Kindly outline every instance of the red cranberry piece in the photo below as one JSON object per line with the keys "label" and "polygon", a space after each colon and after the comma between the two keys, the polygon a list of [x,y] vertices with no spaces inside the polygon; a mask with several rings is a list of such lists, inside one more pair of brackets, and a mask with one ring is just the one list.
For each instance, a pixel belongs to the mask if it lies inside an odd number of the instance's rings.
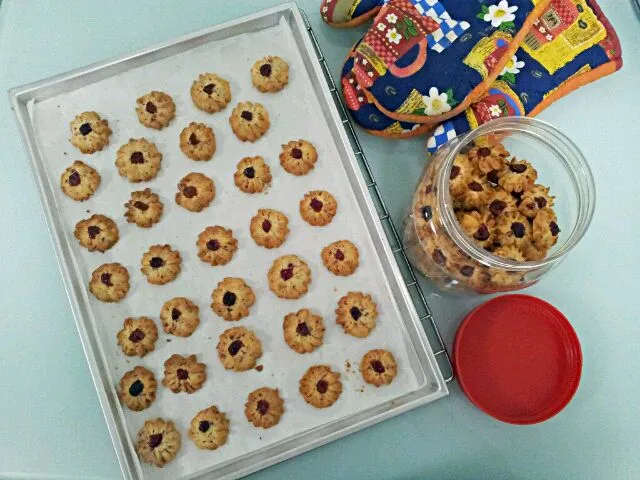
{"label": "red cranberry piece", "polygon": [[481,224],[479,228],[475,231],[474,238],[479,241],[485,241],[489,239],[490,235],[490,233],[486,225],[487,224]]}
{"label": "red cranberry piece", "polygon": [[453,166],[450,173],[450,180],[454,180],[460,173],[461,170],[459,166]]}
{"label": "red cranberry piece", "polygon": [[155,104],[151,102],[147,102],[145,108],[146,112],[153,114],[154,114],[157,112],[157,108]]}
{"label": "red cranberry piece", "polygon": [[265,415],[268,412],[269,408],[269,404],[267,401],[263,400],[259,400],[257,403],[257,410],[261,415]]}
{"label": "red cranberry piece", "polygon": [[235,293],[228,291],[223,295],[223,304],[228,307],[235,305],[237,297]]}
{"label": "red cranberry piece", "polygon": [[296,330],[297,334],[301,336],[306,336],[310,335],[310,331],[306,323],[304,322],[297,325]]}
{"label": "red cranberry piece", "polygon": [[265,233],[269,233],[272,227],[272,225],[270,221],[266,219],[262,222],[262,228]]}
{"label": "red cranberry piece", "polygon": [[543,208],[546,207],[547,203],[547,202],[546,198],[542,197],[535,197],[534,199],[536,202],[539,208]]}
{"label": "red cranberry piece", "polygon": [[85,123],[80,126],[79,130],[82,135],[85,136],[92,132],[92,128],[90,124],[89,123]]}
{"label": "red cranberry piece", "polygon": [[489,207],[490,212],[495,216],[498,216],[506,209],[507,205],[504,201],[499,200],[496,200],[492,201]]}
{"label": "red cranberry piece", "polygon": [[303,155],[301,150],[298,148],[293,148],[290,154],[292,158],[297,159],[301,159]]}
{"label": "red cranberry piece", "polygon": [[134,343],[138,343],[143,340],[145,336],[144,332],[139,329],[135,329],[128,337],[130,341]]}
{"label": "red cranberry piece", "polygon": [[98,226],[92,225],[87,228],[87,232],[90,239],[95,239],[97,235],[101,232],[101,230]]}
{"label": "red cranberry piece", "polygon": [[523,238],[526,232],[525,225],[519,222],[513,222],[511,225],[511,230],[517,239],[518,238]]}
{"label": "red cranberry piece", "polygon": [[491,150],[489,148],[485,147],[482,147],[477,150],[477,155],[480,157],[485,157],[490,155],[491,154]]}
{"label": "red cranberry piece", "polygon": [[524,164],[513,164],[509,167],[512,172],[520,174],[526,171],[527,170],[527,166]]}
{"label": "red cranberry piece", "polygon": [[163,434],[158,433],[160,434],[153,434],[149,436],[149,440],[148,444],[151,449],[154,449],[158,447],[161,443],[163,438]]}
{"label": "red cranberry piece", "polygon": [[135,380],[130,386],[128,390],[129,394],[134,397],[136,397],[142,393],[144,389],[144,384],[139,380]]}
{"label": "red cranberry piece", "polygon": [[203,87],[203,91],[208,95],[211,95],[215,89],[215,85],[210,83],[211,84],[208,84]]}
{"label": "red cranberry piece", "polygon": [[244,169],[243,173],[246,178],[253,179],[255,176],[255,171],[254,167],[251,167],[251,166]]}
{"label": "red cranberry piece", "polygon": [[176,321],[177,320],[180,318],[182,312],[178,309],[177,308],[173,308],[171,312],[171,316],[172,320]]}
{"label": "red cranberry piece", "polygon": [[207,249],[213,251],[217,251],[220,247],[221,246],[218,240],[216,239],[210,239],[206,244]]}
{"label": "red cranberry piece", "polygon": [[199,431],[203,432],[201,433],[205,433],[209,430],[210,426],[210,422],[209,422],[205,420],[199,422]]}
{"label": "red cranberry piece", "polygon": [[339,261],[343,261],[345,257],[343,252],[339,249],[335,252],[334,257]]}
{"label": "red cranberry piece", "polygon": [[377,360],[373,360],[371,363],[371,367],[376,373],[381,374],[385,372],[385,370],[386,370],[381,361]]}
{"label": "red cranberry piece", "polygon": [[357,321],[362,315],[362,313],[360,309],[354,306],[350,310],[350,314],[354,321]]}
{"label": "red cranberry piece", "polygon": [[553,236],[557,236],[560,232],[561,231],[559,227],[556,223],[557,222],[552,221],[549,225],[551,233]]}
{"label": "red cranberry piece", "polygon": [[446,257],[442,252],[440,249],[436,249],[433,254],[432,258],[436,264],[440,265],[444,265],[446,262]]}
{"label": "red cranberry piece", "polygon": [[323,206],[323,202],[315,198],[313,198],[310,203],[310,207],[316,212],[320,212],[322,210]]}
{"label": "red cranberry piece", "polygon": [[176,371],[177,378],[181,380],[185,380],[189,378],[189,374],[187,370],[180,368]]}
{"label": "red cranberry piece", "polygon": [[270,76],[272,72],[272,68],[270,64],[266,63],[262,65],[261,66],[259,70],[261,75],[265,77],[270,77]]}
{"label": "red cranberry piece", "polygon": [[483,191],[483,188],[481,184],[477,182],[473,181],[468,184],[469,189],[476,192],[479,192]]}
{"label": "red cranberry piece", "polygon": [[191,133],[189,137],[189,143],[193,146],[197,146],[200,142],[195,133]]}
{"label": "red cranberry piece", "polygon": [[78,186],[81,182],[81,178],[79,173],[75,169],[71,174],[68,179],[68,184],[72,186]]}
{"label": "red cranberry piece", "polygon": [[186,186],[183,190],[183,195],[188,198],[192,198],[196,196],[197,194],[197,190],[195,187],[191,186]]}
{"label": "red cranberry piece", "polygon": [[328,388],[328,382],[325,380],[320,379],[316,384],[316,389],[319,393],[323,394],[327,392]]}
{"label": "red cranberry piece", "polygon": [[146,211],[149,208],[147,204],[143,202],[139,201],[137,201],[134,203],[134,207],[142,211]]}
{"label": "red cranberry piece", "polygon": [[248,121],[252,121],[253,117],[253,116],[252,112],[245,110],[243,112],[242,110],[241,116],[244,120]]}
{"label": "red cranberry piece", "polygon": [[293,277],[293,265],[289,264],[286,269],[282,269],[280,272],[280,275],[283,280],[286,281]]}
{"label": "red cranberry piece", "polygon": [[159,268],[163,266],[165,262],[164,261],[161,257],[152,257],[150,261],[150,266],[155,269]]}
{"label": "red cranberry piece", "polygon": [[475,268],[471,266],[464,266],[460,268],[460,272],[463,276],[467,277],[471,277],[473,274],[475,270]]}
{"label": "red cranberry piece", "polygon": [[432,192],[433,188],[432,184],[430,184],[426,186],[425,191],[424,193],[426,194],[430,194]]}
{"label": "red cranberry piece", "polygon": [[108,287],[114,286],[112,285],[111,278],[112,274],[110,273],[102,273],[100,279],[103,284]]}
{"label": "red cranberry piece", "polygon": [[228,350],[229,354],[233,356],[235,356],[240,350],[243,346],[243,343],[239,340],[235,340],[229,345]]}

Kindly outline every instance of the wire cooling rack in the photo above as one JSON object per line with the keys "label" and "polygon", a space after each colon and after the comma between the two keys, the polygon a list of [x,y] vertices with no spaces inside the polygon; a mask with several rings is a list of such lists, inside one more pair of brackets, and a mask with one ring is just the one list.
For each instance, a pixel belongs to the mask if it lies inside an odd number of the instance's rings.
{"label": "wire cooling rack", "polygon": [[301,11],[305,25],[323,70],[325,78],[329,85],[333,97],[364,176],[386,234],[410,295],[426,333],[444,378],[446,382],[450,382],[454,377],[451,361],[422,289],[411,266],[397,231],[394,225],[371,169],[354,129],[339,92],[334,81],[314,32],[305,13]]}

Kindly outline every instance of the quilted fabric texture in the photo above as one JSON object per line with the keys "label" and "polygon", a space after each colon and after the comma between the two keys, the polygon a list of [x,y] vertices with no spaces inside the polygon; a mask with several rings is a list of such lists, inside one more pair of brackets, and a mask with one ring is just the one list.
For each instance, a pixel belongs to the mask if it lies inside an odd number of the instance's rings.
{"label": "quilted fabric texture", "polygon": [[[372,26],[354,50],[351,71],[342,83],[348,88],[350,78],[358,82],[369,102],[374,103],[385,115],[400,121],[430,124],[434,125],[462,111],[483,94],[508,62],[528,31],[533,21],[551,0],[483,0],[474,2],[453,0],[388,0],[376,15]],[[357,110],[364,101],[349,104],[350,109]]]}

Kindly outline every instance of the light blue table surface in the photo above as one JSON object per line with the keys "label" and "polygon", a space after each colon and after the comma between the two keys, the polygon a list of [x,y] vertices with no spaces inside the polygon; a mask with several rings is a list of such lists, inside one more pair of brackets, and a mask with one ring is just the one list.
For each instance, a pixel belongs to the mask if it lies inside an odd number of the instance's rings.
{"label": "light blue table surface", "polygon": [[[543,113],[542,118],[558,126],[580,146],[593,167],[598,190],[597,208],[591,229],[580,245],[545,281],[527,291],[552,303],[567,315],[578,333],[584,353],[583,378],[576,397],[562,413],[543,424],[526,427],[511,426],[495,421],[472,406],[454,382],[449,397],[253,475],[257,479],[395,478],[464,479],[640,479],[640,326],[640,271],[638,206],[640,187],[640,22],[630,0],[601,0],[601,5],[621,36],[625,65],[621,72],[581,89]],[[9,88],[132,51],[275,4],[278,0],[249,1],[227,0],[104,0],[5,0],[0,8],[0,292],[0,387],[0,478],[119,478],[120,473],[67,300],[26,158],[5,92]],[[387,141],[359,133],[397,225],[400,221],[423,163],[423,140]],[[363,34],[364,28],[340,32],[323,25],[317,13],[319,0],[303,0],[298,3],[308,12],[333,72],[337,72],[349,47]],[[485,299],[460,299],[438,295],[423,281],[433,312],[449,346],[464,314]]]}

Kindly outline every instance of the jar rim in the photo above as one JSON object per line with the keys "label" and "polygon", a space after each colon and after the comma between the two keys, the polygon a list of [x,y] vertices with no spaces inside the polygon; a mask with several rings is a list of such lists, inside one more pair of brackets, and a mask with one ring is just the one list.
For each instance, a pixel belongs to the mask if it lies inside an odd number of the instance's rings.
{"label": "jar rim", "polygon": [[511,117],[493,120],[453,140],[451,148],[441,167],[438,177],[438,202],[442,205],[452,205],[448,182],[453,162],[462,149],[478,137],[497,132],[521,133],[542,143],[558,157],[568,172],[578,193],[578,216],[568,239],[551,255],[541,260],[520,262],[496,256],[475,243],[463,230],[456,218],[453,208],[442,208],[443,225],[447,232],[463,252],[486,266],[513,271],[525,272],[556,263],[561,259],[582,239],[592,220],[595,209],[595,184],[592,172],[584,156],[576,144],[554,126],[539,119],[523,117]]}

